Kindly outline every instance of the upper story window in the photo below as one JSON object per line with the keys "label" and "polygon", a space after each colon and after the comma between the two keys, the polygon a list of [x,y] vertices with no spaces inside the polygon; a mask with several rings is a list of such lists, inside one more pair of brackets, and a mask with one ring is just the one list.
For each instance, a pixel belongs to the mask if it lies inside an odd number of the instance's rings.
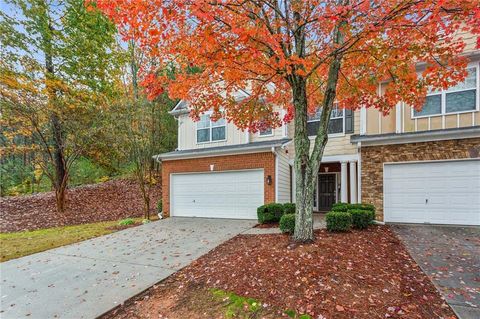
{"label": "upper story window", "polygon": [[[332,111],[330,116],[330,120],[328,130],[328,134],[345,134],[345,113],[344,109],[340,109],[336,106]],[[319,108],[315,114],[308,116],[307,125],[307,131],[309,136],[315,136],[317,133],[319,127],[319,123],[321,115],[321,109]]]}
{"label": "upper story window", "polygon": [[425,103],[420,111],[413,110],[413,117],[424,117],[449,114],[454,113],[470,112],[478,109],[478,66],[467,68],[468,74],[464,82],[457,84],[457,85],[446,90],[428,92]]}
{"label": "upper story window", "polygon": [[259,131],[259,136],[263,137],[266,136],[272,136],[273,134],[273,129],[271,128],[266,128],[268,129],[260,130]]}
{"label": "upper story window", "polygon": [[226,122],[224,118],[219,119],[216,121],[211,120],[209,114],[202,114],[200,119],[197,123],[196,134],[197,143],[203,143],[217,141],[224,141],[226,138]]}

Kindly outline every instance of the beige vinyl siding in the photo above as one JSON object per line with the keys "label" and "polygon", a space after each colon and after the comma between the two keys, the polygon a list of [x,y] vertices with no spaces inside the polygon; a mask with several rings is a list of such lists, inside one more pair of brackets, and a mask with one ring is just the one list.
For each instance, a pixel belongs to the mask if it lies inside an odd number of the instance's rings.
{"label": "beige vinyl siding", "polygon": [[245,133],[238,129],[234,124],[230,123],[226,123],[226,141],[216,141],[204,143],[196,143],[196,122],[187,114],[183,114],[178,117],[178,146],[179,150],[192,149],[197,149],[211,147],[231,145],[245,143]]}
{"label": "beige vinyl siding", "polygon": [[477,38],[478,36],[471,33],[468,33],[459,31],[457,35],[456,36],[462,38],[466,44],[466,46],[464,50],[465,53],[468,53],[473,52],[477,50],[476,47]]}
{"label": "beige vinyl siding", "polygon": [[[470,127],[468,126],[480,125],[480,118],[479,111],[455,114],[441,115],[432,116],[428,118],[418,118],[416,119],[411,117],[411,107],[405,106],[404,123],[404,128],[405,132],[411,132],[429,130],[433,130],[453,128]],[[415,129],[415,122],[417,123]],[[430,120],[430,127],[429,125]]]}
{"label": "beige vinyl siding", "polygon": [[249,133],[250,138],[250,142],[259,142],[264,141],[281,139],[284,137],[283,134],[284,127],[282,126],[281,126],[274,129],[273,130],[272,135],[266,136],[260,136],[258,132],[254,133]]}
{"label": "beige vinyl siding", "polygon": [[[349,141],[352,134],[346,134],[339,136],[330,136],[324,151],[324,156],[341,155],[348,155],[357,153],[357,147]],[[359,134],[360,130],[360,111],[354,111],[354,134]],[[293,160],[295,155],[294,143],[290,143],[287,148],[289,152],[290,159]],[[314,137],[310,137],[310,154],[313,150],[314,144]],[[289,138],[293,139],[293,128],[289,130]]]}
{"label": "beige vinyl siding", "polygon": [[367,125],[366,130],[367,135],[374,134],[379,134],[381,133],[379,119],[379,113],[377,109],[371,108],[367,108],[366,111],[366,121]]}
{"label": "beige vinyl siding", "polygon": [[291,202],[291,191],[290,189],[291,185],[290,170],[289,159],[288,155],[285,150],[278,150],[277,153],[277,157],[276,162],[278,175],[277,177],[277,194],[278,197],[276,202],[283,203]]}

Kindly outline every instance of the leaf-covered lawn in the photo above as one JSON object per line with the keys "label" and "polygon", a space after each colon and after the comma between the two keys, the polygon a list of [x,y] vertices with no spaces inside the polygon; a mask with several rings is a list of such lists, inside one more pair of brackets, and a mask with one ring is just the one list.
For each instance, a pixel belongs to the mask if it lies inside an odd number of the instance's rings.
{"label": "leaf-covered lawn", "polygon": [[[0,262],[32,254],[54,248],[74,243],[114,232],[123,228],[118,226],[118,221],[109,221],[107,222],[102,222],[71,226],[57,227],[31,231],[8,233],[0,233]],[[137,224],[141,222],[140,218],[134,219]]]}
{"label": "leaf-covered lawn", "polygon": [[284,309],[290,309],[299,314],[308,314],[314,318],[455,318],[454,314],[427,277],[410,256],[403,245],[387,226],[376,226],[363,231],[353,231],[349,233],[329,233],[324,230],[316,231],[316,239],[313,244],[296,246],[287,235],[242,235],[234,238],[205,255],[190,265],[113,313],[109,314],[108,318],[225,318],[225,307],[207,295],[213,287],[262,302],[261,318],[274,318],[285,317]]}

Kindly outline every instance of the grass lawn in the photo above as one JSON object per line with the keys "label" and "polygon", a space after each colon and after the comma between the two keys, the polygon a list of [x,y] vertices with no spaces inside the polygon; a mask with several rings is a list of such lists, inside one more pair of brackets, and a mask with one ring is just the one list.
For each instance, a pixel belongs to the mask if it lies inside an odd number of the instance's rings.
{"label": "grass lawn", "polygon": [[177,318],[294,318],[298,319],[405,318],[455,318],[454,314],[429,279],[410,256],[405,248],[388,226],[372,226],[366,230],[356,230],[346,233],[330,233],[325,230],[315,231],[316,237],[314,243],[303,245],[294,244],[288,235],[239,235],[216,248],[165,280],[106,315],[102,319]]}
{"label": "grass lawn", "polygon": [[[38,230],[8,233],[0,233],[0,262],[32,254],[54,248],[74,243],[114,232],[123,228],[118,226],[119,221],[107,221],[80,225],[57,227]],[[142,218],[134,218],[135,225],[141,224]]]}

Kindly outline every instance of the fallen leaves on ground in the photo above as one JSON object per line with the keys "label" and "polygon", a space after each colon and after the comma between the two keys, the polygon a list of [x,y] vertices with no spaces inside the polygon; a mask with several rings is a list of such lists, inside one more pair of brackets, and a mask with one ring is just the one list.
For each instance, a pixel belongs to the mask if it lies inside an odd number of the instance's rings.
{"label": "fallen leaves on ground", "polygon": [[[363,231],[353,231],[349,233],[329,233],[324,230],[315,231],[316,239],[312,244],[301,245],[293,244],[287,235],[240,235],[226,242],[164,281],[161,291],[151,289],[125,306],[109,314],[106,318],[180,318],[179,314],[190,307],[193,299],[188,299],[189,291],[195,287],[203,289],[218,288],[242,296],[254,298],[277,309],[293,309],[299,313],[306,313],[315,318],[455,318],[453,312],[441,297],[427,277],[409,255],[405,248],[387,226],[375,226]],[[195,308],[199,315],[194,318],[223,318],[219,311],[214,317],[209,311],[210,304],[206,303],[203,307]]]}
{"label": "fallen leaves on ground", "polygon": [[[56,211],[54,192],[38,193],[40,194],[0,198],[0,232],[11,232],[40,229],[54,227],[106,221],[117,220],[128,217],[138,217],[143,215],[143,201],[137,184],[132,180],[113,180],[99,184],[87,185],[69,189],[67,193],[66,211],[62,214]],[[161,195],[161,188],[158,184],[151,192],[151,204],[154,209]]]}

